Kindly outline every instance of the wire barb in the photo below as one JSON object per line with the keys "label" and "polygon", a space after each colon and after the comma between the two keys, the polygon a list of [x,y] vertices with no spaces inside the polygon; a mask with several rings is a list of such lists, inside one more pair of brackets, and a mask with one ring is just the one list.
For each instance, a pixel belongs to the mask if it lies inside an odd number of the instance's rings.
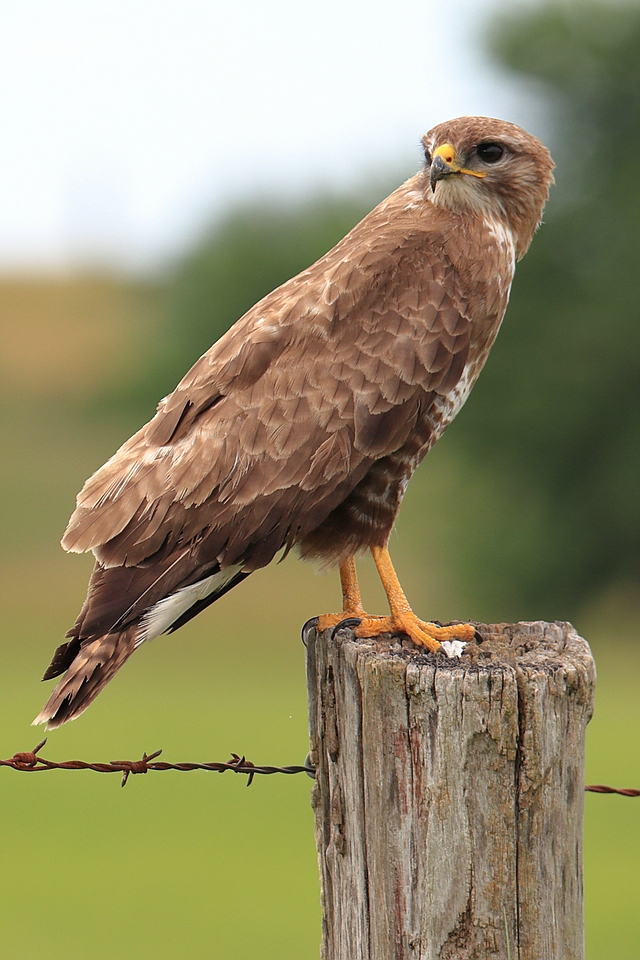
{"label": "wire barb", "polygon": [[46,743],[46,738],[30,752],[21,752],[6,760],[0,760],[0,766],[9,767],[20,772],[37,772],[56,769],[69,770],[92,770],[96,772],[107,773],[118,772],[122,774],[121,786],[125,786],[131,774],[145,774],[149,771],[175,770],[186,773],[195,770],[203,770],[223,773],[228,770],[247,775],[247,786],[251,785],[256,774],[269,775],[278,773],[285,774],[305,773],[315,779],[315,769],[307,758],[303,765],[280,767],[254,764],[243,755],[232,753],[228,762],[191,763],[171,763],[156,760],[161,754],[163,750],[158,750],[151,754],[144,752],[142,758],[136,761],[124,760],[115,760],[108,763],[93,763],[77,760],[58,762],[51,761],[39,756],[39,752]]}
{"label": "wire barb", "polygon": [[23,752],[14,754],[12,760],[16,769],[31,769],[36,766],[40,759],[37,755],[39,751],[47,742],[47,738],[44,738],[31,752]]}
{"label": "wire barb", "polygon": [[149,762],[153,760],[161,754],[163,750],[159,750],[150,755],[143,753],[142,759],[138,761],[110,761],[113,766],[123,771],[121,785],[123,788],[126,784],[128,779],[131,774],[146,774],[149,769]]}

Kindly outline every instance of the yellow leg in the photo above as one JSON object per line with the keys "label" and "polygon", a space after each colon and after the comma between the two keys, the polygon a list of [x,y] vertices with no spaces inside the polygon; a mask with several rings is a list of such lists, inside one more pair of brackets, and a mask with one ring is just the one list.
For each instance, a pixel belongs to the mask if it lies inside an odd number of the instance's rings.
{"label": "yellow leg", "polygon": [[317,630],[322,631],[334,627],[343,620],[350,618],[363,618],[367,616],[362,606],[361,594],[357,576],[355,560],[353,556],[346,559],[339,568],[343,600],[343,611],[339,614],[331,614],[323,615],[318,618]]}
{"label": "yellow leg", "polygon": [[355,557],[349,557],[339,568],[343,600],[343,610],[348,612],[352,616],[360,614],[364,615],[355,561]]}
{"label": "yellow leg", "polygon": [[[404,633],[417,644],[433,651],[441,649],[442,642],[459,641],[467,642],[476,639],[477,633],[473,625],[463,623],[445,627],[422,621],[414,614],[403,591],[386,547],[372,547],[371,552],[389,603],[390,616],[380,617],[367,615],[363,608],[354,557],[350,557],[339,566],[343,598],[343,613],[322,615],[318,619],[317,630],[322,631],[335,627],[342,621],[351,618],[361,620],[355,630],[356,636],[364,638],[373,637],[385,633],[395,634]],[[447,649],[448,655],[460,655],[453,653]]]}
{"label": "yellow leg", "polygon": [[442,642],[456,640],[466,642],[474,640],[477,632],[471,624],[460,624],[444,627],[422,621],[414,614],[401,587],[386,547],[372,547],[372,555],[389,602],[390,616],[382,618],[363,617],[361,624],[354,630],[358,637],[370,637],[385,633],[404,633],[417,644],[423,646],[432,651],[440,650]]}

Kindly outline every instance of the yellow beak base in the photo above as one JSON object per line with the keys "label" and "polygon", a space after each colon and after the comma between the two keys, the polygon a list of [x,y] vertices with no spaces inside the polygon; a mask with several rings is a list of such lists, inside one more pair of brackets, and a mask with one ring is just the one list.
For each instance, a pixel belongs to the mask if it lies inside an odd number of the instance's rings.
{"label": "yellow beak base", "polygon": [[479,178],[485,178],[486,172],[477,171],[459,166],[456,162],[456,153],[454,148],[450,143],[445,143],[435,148],[433,152],[433,160],[439,158],[440,162],[438,165],[442,170],[442,163],[444,163],[449,174],[463,174],[473,176]]}

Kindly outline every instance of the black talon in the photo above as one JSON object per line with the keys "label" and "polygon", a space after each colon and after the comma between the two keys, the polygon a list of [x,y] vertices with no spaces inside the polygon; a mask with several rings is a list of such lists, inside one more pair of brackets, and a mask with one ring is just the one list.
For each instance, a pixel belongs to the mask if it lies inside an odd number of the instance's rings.
{"label": "black talon", "polygon": [[317,616],[311,618],[303,625],[301,633],[301,638],[304,645],[306,647],[308,646],[307,639],[307,632],[311,629],[317,627],[318,618]]}
{"label": "black talon", "polygon": [[345,628],[349,628],[353,629],[358,627],[362,622],[362,618],[350,617],[351,618],[346,618],[337,624],[332,631],[331,636],[331,640],[333,640],[338,630]]}
{"label": "black talon", "polygon": [[[447,626],[466,625],[474,626],[470,621],[460,620],[453,620],[448,623]],[[482,644],[484,639],[478,630],[474,628],[474,634],[473,641],[478,644]],[[440,626],[443,624],[438,624],[436,625]]]}

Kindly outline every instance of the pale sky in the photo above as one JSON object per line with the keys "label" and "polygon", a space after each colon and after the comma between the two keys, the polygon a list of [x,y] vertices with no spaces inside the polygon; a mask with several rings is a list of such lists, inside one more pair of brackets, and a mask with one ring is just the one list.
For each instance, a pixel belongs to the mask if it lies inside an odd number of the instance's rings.
{"label": "pale sky", "polygon": [[135,270],[151,268],[177,253],[231,202],[292,190],[296,196],[316,189],[340,189],[396,171],[402,178],[420,165],[420,137],[431,125],[454,116],[477,113],[505,117],[540,133],[539,109],[528,90],[492,70],[480,51],[477,37],[495,2],[487,0],[282,0],[0,0],[0,271],[56,268],[103,261]]}

